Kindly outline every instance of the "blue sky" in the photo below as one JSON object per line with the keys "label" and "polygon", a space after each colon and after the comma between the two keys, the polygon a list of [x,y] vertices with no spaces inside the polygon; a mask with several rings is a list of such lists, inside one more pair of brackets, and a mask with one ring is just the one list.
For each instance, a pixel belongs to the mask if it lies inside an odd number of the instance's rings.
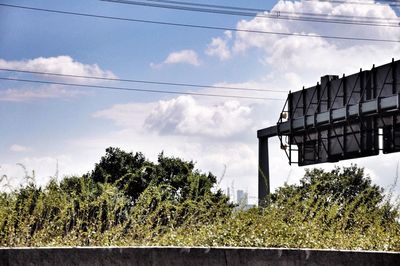
{"label": "blue sky", "polygon": [[[239,99],[207,98],[133,92],[109,91],[0,81],[0,118],[2,122],[2,137],[0,141],[0,173],[15,176],[14,183],[24,175],[16,163],[23,163],[30,170],[36,170],[38,182],[43,185],[54,172],[58,160],[60,175],[81,174],[92,169],[107,146],[118,146],[128,151],[141,151],[153,161],[163,149],[166,154],[196,161],[198,167],[204,171],[213,171],[221,180],[220,187],[234,186],[238,189],[248,190],[253,200],[256,195],[257,171],[257,145],[256,130],[275,123],[283,102],[275,101],[255,101]],[[4,7],[0,7],[0,67],[86,75],[172,82],[191,83],[283,90],[296,90],[316,83],[321,75],[330,74],[352,73],[361,67],[366,68],[388,62],[394,57],[398,59],[399,45],[362,42],[350,42],[320,38],[282,37],[199,29],[184,28],[55,14]],[[130,18],[259,30],[362,37],[374,36],[385,39],[398,39],[400,30],[396,28],[348,26],[305,22],[293,22],[246,17],[205,14],[127,5],[90,0],[84,1],[17,1],[5,0],[1,3]],[[306,1],[238,1],[195,1],[191,2],[302,12],[354,15],[373,15],[384,18],[397,18],[396,12],[388,6],[317,3]],[[286,179],[294,183],[302,173],[302,168],[288,166],[284,153],[279,150],[277,142],[271,144],[272,154],[272,187],[280,186]],[[395,154],[388,157],[356,160],[361,166],[365,166],[376,181],[384,186],[390,184],[399,156]],[[285,93],[228,92],[215,89],[202,89],[110,82],[92,83],[96,84],[160,90],[176,90],[207,93],[232,94],[247,96],[285,98]],[[33,75],[13,74],[0,71],[0,77],[39,78]],[[378,159],[387,163],[371,168],[371,162]],[[78,79],[60,79],[66,82],[86,82]],[[61,80],[44,76],[45,80]],[[321,165],[329,169],[332,165]]]}

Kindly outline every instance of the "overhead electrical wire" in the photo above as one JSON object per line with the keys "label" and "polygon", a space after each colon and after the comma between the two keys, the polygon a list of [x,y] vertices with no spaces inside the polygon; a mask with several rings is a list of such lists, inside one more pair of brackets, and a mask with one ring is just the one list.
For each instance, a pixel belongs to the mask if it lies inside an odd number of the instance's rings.
{"label": "overhead electrical wire", "polygon": [[[361,5],[369,5],[382,6],[380,5],[376,5],[380,2],[376,3],[366,2],[352,1],[334,0],[305,0],[303,1],[312,2],[321,2],[338,4],[342,4]],[[380,1],[385,3],[384,4],[392,6],[400,6],[400,3],[396,1],[388,1],[382,0]]]}
{"label": "overhead electrical wire", "polygon": [[[200,7],[209,7],[219,9],[237,10],[242,11],[252,11],[258,13],[268,12],[271,13],[275,12],[275,13],[291,15],[302,15],[322,17],[330,16],[334,17],[345,18],[352,18],[350,19],[359,18],[365,19],[388,20],[394,20],[399,21],[399,18],[385,18],[373,16],[369,16],[341,15],[337,15],[317,13],[299,12],[290,12],[278,10],[258,9],[254,8],[240,7],[236,6],[218,5],[203,4],[199,3],[181,1],[161,0],[140,0],[143,1],[149,2],[166,3],[171,4],[191,6]],[[104,0],[99,0],[102,1]]]}
{"label": "overhead electrical wire", "polygon": [[260,97],[247,96],[235,95],[229,95],[206,93],[189,92],[173,91],[168,91],[148,89],[135,88],[125,87],[109,86],[97,85],[84,84],[72,83],[38,80],[26,79],[16,78],[0,77],[0,80],[12,81],[21,82],[43,84],[57,85],[66,86],[80,87],[87,88],[91,88],[109,90],[131,91],[140,92],[154,93],[161,94],[169,94],[182,95],[199,96],[212,97],[225,98],[244,99],[255,100],[268,100],[281,101],[285,101],[285,99],[278,98]]}
{"label": "overhead electrical wire", "polygon": [[[317,17],[294,16],[288,12],[291,15],[286,15],[278,11],[271,13],[267,13],[266,14],[264,10],[263,13],[257,12],[240,11],[225,9],[212,9],[201,7],[186,6],[173,4],[172,5],[163,3],[159,4],[158,1],[154,1],[158,3],[147,2],[139,1],[117,0],[100,0],[106,2],[150,7],[175,10],[195,12],[218,14],[238,16],[243,16],[277,20],[301,21],[308,22],[326,23],[352,25],[367,26],[394,27],[399,27],[400,20],[394,21],[388,24],[388,21],[382,22],[376,22],[356,20],[349,20],[329,18]],[[180,2],[173,1],[172,2],[178,3]]]}
{"label": "overhead electrical wire", "polygon": [[28,70],[14,69],[0,68],[0,71],[14,72],[19,73],[31,74],[46,75],[62,77],[76,78],[80,78],[98,80],[114,81],[123,82],[135,83],[148,84],[158,85],[177,86],[187,87],[204,88],[218,89],[227,90],[244,91],[267,92],[287,93],[287,91],[280,90],[264,89],[256,89],[240,87],[219,86],[199,84],[187,83],[168,82],[145,80],[132,79],[118,78],[111,78],[95,76],[88,76],[69,74],[56,73],[50,72],[32,71]]}
{"label": "overhead electrical wire", "polygon": [[[183,1],[161,0],[140,0],[142,1],[151,2],[164,3],[180,5],[203,7],[222,9],[226,9],[243,11],[264,12],[273,12],[272,10],[257,8],[240,7],[236,6],[219,5],[211,4],[207,4],[191,2]],[[279,11],[282,13],[308,15],[322,15],[324,14],[310,13],[301,13],[291,12]],[[336,15],[334,16],[343,17],[358,17],[356,16]],[[313,1],[314,0],[305,0],[303,1],[314,2],[318,2],[317,0]],[[382,0],[379,2],[392,2],[393,4],[393,1],[387,0],[389,1]],[[342,1],[338,1],[337,2],[343,3],[347,3],[349,2]],[[322,1],[325,2],[333,2],[331,1]],[[352,2],[355,3],[360,3],[358,2]],[[367,3],[370,4],[374,4],[372,3]],[[290,1],[294,1],[296,0],[292,0]],[[282,1],[280,0],[277,2]]]}
{"label": "overhead electrical wire", "polygon": [[172,5],[160,4],[137,1],[115,0],[102,0],[100,1],[107,2],[125,4],[153,7],[158,8],[180,10],[185,11],[198,12],[219,14],[239,16],[255,17],[268,19],[272,19],[298,21],[313,22],[324,23],[343,24],[350,25],[371,26],[394,27],[399,27],[400,20],[396,21],[392,23],[379,23],[367,21],[347,20],[336,19],[328,18],[306,17],[301,17],[293,16],[293,13],[289,15],[285,15],[279,11],[274,11],[274,13],[264,13],[250,12],[238,11],[214,9],[208,9],[192,7]]}
{"label": "overhead electrical wire", "polygon": [[58,10],[16,5],[6,4],[0,3],[0,6],[36,11],[68,15],[80,16],[114,20],[135,22],[152,24],[159,25],[181,27],[193,28],[202,29],[231,31],[238,32],[244,32],[258,34],[265,34],[283,36],[292,36],[312,38],[321,38],[342,40],[355,41],[364,41],[386,43],[400,43],[400,40],[388,39],[369,38],[353,37],[340,36],[320,35],[313,35],[302,33],[293,33],[270,31],[255,30],[243,29],[232,28],[228,27],[210,26],[195,24],[176,23],[151,20],[147,20],[109,16],[93,14]]}
{"label": "overhead electrical wire", "polygon": [[161,0],[145,0],[143,1],[152,2],[165,3],[172,4],[185,5],[201,7],[213,8],[222,9],[227,9],[243,11],[243,10],[247,11],[262,12],[267,11],[271,11],[269,10],[260,9],[252,8],[241,7],[231,6],[222,5],[208,4],[198,3],[181,1]]}

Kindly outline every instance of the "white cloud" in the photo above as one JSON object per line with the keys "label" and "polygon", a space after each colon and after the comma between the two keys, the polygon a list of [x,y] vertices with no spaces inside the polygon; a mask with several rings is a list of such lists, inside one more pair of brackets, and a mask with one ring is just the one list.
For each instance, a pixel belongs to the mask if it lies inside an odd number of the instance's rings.
{"label": "white cloud", "polygon": [[110,119],[119,127],[133,129],[140,131],[144,129],[162,135],[178,135],[210,137],[230,137],[247,130],[248,127],[253,125],[252,114],[254,106],[247,104],[241,104],[237,101],[215,101],[211,103],[205,100],[195,99],[191,96],[181,96],[168,100],[163,100],[158,102],[146,103],[138,103],[118,104],[104,110],[100,110],[92,115],[97,118]]}
{"label": "white cloud", "polygon": [[[13,61],[8,61],[0,58],[0,68],[23,70],[31,71],[55,73],[73,75],[89,76],[93,76],[107,78],[115,78],[116,76],[110,71],[104,70],[100,68],[97,64],[84,64],[75,60],[69,56],[65,55],[53,57],[40,57],[32,59],[27,60]],[[64,78],[70,80],[72,78]]]}
{"label": "white cloud", "polygon": [[251,108],[241,105],[236,101],[228,101],[222,104],[213,106],[207,106],[199,104],[192,96],[181,96],[177,98],[167,101],[160,101],[147,118],[144,125],[149,129],[163,135],[167,134],[194,135],[199,135],[213,137],[228,137],[238,133],[250,126],[252,122],[250,118]]}
{"label": "white cloud", "polygon": [[195,66],[199,66],[200,64],[197,53],[195,51],[191,50],[180,50],[182,51],[171,52],[163,62],[159,64],[152,63],[149,65],[153,68],[159,68],[165,65],[178,64],[189,64]]}
{"label": "white cloud", "polygon": [[31,151],[31,148],[21,145],[18,144],[14,144],[10,146],[9,150],[13,152],[26,152]]}
{"label": "white cloud", "polygon": [[[275,32],[292,33],[299,33],[313,35],[346,36],[351,37],[392,39],[396,40],[400,36],[397,27],[371,27],[342,24],[318,23],[285,20],[281,19],[268,19],[261,17],[257,17],[252,19],[240,21],[237,25],[237,29],[244,29]],[[256,34],[245,32],[238,32],[235,36],[235,41],[232,48],[234,52],[243,52],[251,48],[255,48],[263,50],[266,56],[274,54],[277,46],[277,41],[280,40],[280,44],[294,42],[309,43],[309,46],[325,46],[329,42],[330,48],[325,50],[325,58],[321,58],[327,61],[333,57],[330,53],[330,49],[338,49],[354,47],[359,47],[359,54],[363,47],[373,46],[377,48],[381,47],[392,47],[397,45],[360,41],[350,41],[304,37],[296,37],[272,35],[268,34]],[[323,14],[326,20],[338,15],[343,16],[367,16],[377,17],[380,22],[390,22],[390,19],[396,19],[397,17],[393,9],[388,5],[361,5],[339,4],[326,2],[294,1],[279,1],[272,10],[272,14],[278,11],[288,13],[295,17],[298,16],[294,13],[308,13]],[[301,52],[310,47],[299,47],[291,53]],[[280,61],[285,62],[285,57],[282,57]],[[303,59],[300,55],[298,59]],[[358,19],[353,17],[354,20]]]}
{"label": "white cloud", "polygon": [[[20,70],[40,72],[46,72],[70,75],[89,76],[104,78],[117,78],[111,71],[101,69],[97,64],[84,64],[75,60],[69,56],[48,57],[41,57],[25,60],[8,61],[0,58],[0,68]],[[87,90],[71,89],[70,87],[59,85],[45,85],[37,86],[30,83],[26,85],[28,83],[22,83],[17,85],[19,87],[7,88],[3,88],[0,92],[0,101],[12,101],[16,102],[29,101],[43,99],[69,98],[88,94]],[[102,80],[76,78],[45,75],[41,75],[39,79],[55,80],[53,79],[69,82],[89,84],[100,83]],[[12,75],[12,77],[24,75],[24,79],[27,74],[12,72],[2,72],[5,74]]]}
{"label": "white cloud", "polygon": [[[299,33],[317,36],[311,37],[282,36],[266,34],[257,34],[246,32],[236,32],[232,38],[231,44],[228,48],[231,58],[240,53],[246,53],[250,50],[257,52],[258,58],[265,68],[265,76],[257,82],[264,83],[265,88],[275,87],[294,91],[304,87],[314,85],[319,81],[319,77],[328,74],[338,75],[356,73],[360,68],[369,69],[374,65],[380,65],[388,62],[400,53],[400,44],[392,43],[357,41],[348,41],[322,38],[318,35],[323,35],[357,37],[390,39],[395,40],[400,38],[400,33],[397,28],[389,27],[372,27],[349,25],[294,21],[279,19],[269,19],[261,17],[256,17],[248,20],[242,20],[237,23],[237,28],[270,32]],[[277,11],[286,12],[296,17],[295,13],[308,13],[323,14],[328,19],[335,15],[350,16],[369,16],[376,17],[383,21],[393,19],[398,19],[394,10],[388,4],[370,5],[357,5],[312,1],[280,1],[272,8],[272,14]],[[222,35],[219,39],[223,39],[226,35]]]}
{"label": "white cloud", "polygon": [[230,58],[231,54],[230,50],[228,46],[228,42],[232,37],[232,32],[230,31],[226,31],[225,34],[224,38],[219,37],[215,38],[212,38],[212,40],[210,44],[209,43],[205,52],[207,55],[211,56],[215,56],[219,58],[221,60],[226,60]]}

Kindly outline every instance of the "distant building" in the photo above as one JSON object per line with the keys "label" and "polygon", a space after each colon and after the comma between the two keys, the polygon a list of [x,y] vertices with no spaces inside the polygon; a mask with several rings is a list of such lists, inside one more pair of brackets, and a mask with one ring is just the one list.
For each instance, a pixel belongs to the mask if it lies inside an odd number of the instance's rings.
{"label": "distant building", "polygon": [[237,204],[240,206],[244,206],[248,205],[248,193],[242,190],[237,190]]}

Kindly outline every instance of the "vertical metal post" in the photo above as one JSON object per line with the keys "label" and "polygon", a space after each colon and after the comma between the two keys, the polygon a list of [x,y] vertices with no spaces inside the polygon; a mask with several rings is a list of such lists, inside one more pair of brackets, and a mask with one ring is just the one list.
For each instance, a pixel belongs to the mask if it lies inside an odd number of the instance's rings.
{"label": "vertical metal post", "polygon": [[261,207],[265,207],[268,203],[268,198],[270,194],[269,168],[268,144],[268,138],[266,137],[260,137],[259,140],[259,155],[258,188],[258,205]]}

